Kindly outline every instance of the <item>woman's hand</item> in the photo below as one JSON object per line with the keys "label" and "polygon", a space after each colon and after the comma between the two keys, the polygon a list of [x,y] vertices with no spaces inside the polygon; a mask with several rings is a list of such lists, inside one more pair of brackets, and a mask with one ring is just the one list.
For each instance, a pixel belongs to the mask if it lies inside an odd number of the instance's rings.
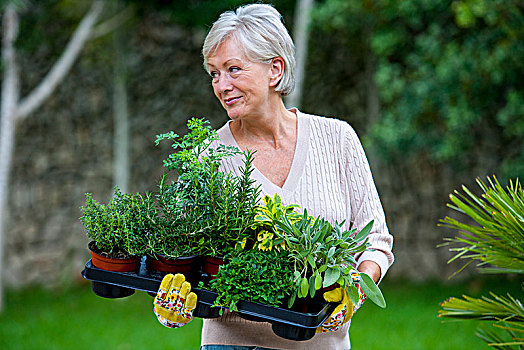
{"label": "woman's hand", "polygon": [[347,288],[338,288],[324,293],[324,299],[328,302],[337,302],[339,304],[332,313],[321,326],[317,328],[317,333],[322,333],[336,331],[340,329],[344,323],[350,320],[353,315],[361,306],[367,297],[362,291],[359,284],[360,278],[358,273],[353,273],[352,277],[359,294],[359,301],[355,306],[349,296]]}
{"label": "woman's hand", "polygon": [[157,294],[154,299],[154,312],[159,322],[163,325],[170,328],[178,328],[188,323],[193,319],[192,315],[197,303],[197,297],[195,293],[191,291],[191,287],[190,283],[185,281],[185,276],[182,274],[173,275],[168,273],[163,279]]}

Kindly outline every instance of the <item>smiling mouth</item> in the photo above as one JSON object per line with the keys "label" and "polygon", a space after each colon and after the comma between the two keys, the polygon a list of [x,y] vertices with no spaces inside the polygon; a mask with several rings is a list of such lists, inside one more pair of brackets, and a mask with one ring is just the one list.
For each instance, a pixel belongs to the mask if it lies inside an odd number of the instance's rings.
{"label": "smiling mouth", "polygon": [[229,106],[233,104],[239,100],[241,98],[239,97],[233,97],[231,98],[225,99],[224,101],[227,106]]}

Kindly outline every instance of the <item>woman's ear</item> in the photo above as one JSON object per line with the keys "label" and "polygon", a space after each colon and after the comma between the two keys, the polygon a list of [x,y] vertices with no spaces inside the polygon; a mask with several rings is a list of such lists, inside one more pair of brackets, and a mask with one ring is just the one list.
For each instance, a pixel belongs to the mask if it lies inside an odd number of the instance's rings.
{"label": "woman's ear", "polygon": [[282,78],[284,71],[285,64],[283,58],[279,57],[274,57],[276,58],[273,58],[270,64],[270,79],[269,86],[274,87],[276,87]]}

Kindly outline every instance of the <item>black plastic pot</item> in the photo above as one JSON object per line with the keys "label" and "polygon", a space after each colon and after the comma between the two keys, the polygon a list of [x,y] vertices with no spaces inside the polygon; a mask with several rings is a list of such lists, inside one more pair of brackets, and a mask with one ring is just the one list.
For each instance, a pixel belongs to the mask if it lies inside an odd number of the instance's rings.
{"label": "black plastic pot", "polygon": [[92,282],[92,289],[94,293],[98,296],[106,298],[120,298],[127,297],[134,294],[135,290],[133,289],[121,287],[101,282]]}
{"label": "black plastic pot", "polygon": [[298,341],[303,341],[311,339],[316,333],[316,329],[319,327],[303,327],[290,325],[285,323],[277,322],[272,322],[272,330],[276,335],[286,339]]}

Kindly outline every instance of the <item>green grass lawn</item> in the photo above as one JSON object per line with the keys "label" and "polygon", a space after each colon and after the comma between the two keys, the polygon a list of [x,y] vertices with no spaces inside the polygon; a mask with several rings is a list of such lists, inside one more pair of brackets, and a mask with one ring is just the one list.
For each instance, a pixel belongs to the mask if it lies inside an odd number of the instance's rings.
{"label": "green grass lawn", "polygon": [[[152,312],[152,297],[140,291],[127,298],[112,300],[98,297],[91,292],[90,285],[71,287],[59,292],[35,288],[7,291],[4,311],[0,316],[0,349],[162,349],[199,349],[201,320],[197,319],[185,327],[174,330],[165,328],[158,323]],[[444,322],[436,317],[439,303],[448,297],[466,294],[477,296],[486,295],[489,290],[497,291],[512,290],[512,295],[523,300],[518,282],[496,281],[492,283],[484,281],[451,286],[434,283],[423,284],[392,282],[385,281],[381,286],[388,304],[387,309],[381,309],[368,301],[354,317],[350,332],[353,349],[480,349],[488,347],[474,335],[478,322]]]}

